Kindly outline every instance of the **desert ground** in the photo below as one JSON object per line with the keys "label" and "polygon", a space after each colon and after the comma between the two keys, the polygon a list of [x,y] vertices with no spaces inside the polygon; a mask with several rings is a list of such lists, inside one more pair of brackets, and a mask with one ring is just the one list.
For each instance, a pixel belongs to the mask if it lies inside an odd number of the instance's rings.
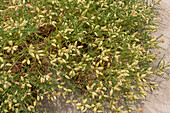
{"label": "desert ground", "polygon": [[[155,77],[154,79],[159,85],[158,89],[150,93],[147,97],[147,98],[149,101],[150,102],[145,102],[143,108],[143,113],[170,113],[170,80],[166,80],[158,77]],[[170,0],[162,0],[160,6],[158,7],[162,9],[159,12],[159,20],[158,25],[161,27],[157,30],[158,31],[152,34],[158,36],[162,34],[163,34],[162,38],[164,39],[164,43],[163,43],[158,44],[166,50],[161,49],[157,50],[153,50],[151,51],[160,53],[157,60],[152,64],[154,66],[160,59],[161,58],[165,55],[164,60],[166,64],[169,60],[170,62]],[[170,78],[168,74],[163,75],[166,76],[168,79],[168,77]]]}

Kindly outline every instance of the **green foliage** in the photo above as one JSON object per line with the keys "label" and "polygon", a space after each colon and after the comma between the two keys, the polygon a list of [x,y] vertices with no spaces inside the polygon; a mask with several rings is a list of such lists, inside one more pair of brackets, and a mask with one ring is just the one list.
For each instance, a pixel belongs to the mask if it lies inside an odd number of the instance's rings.
{"label": "green foliage", "polygon": [[[38,101],[46,95],[49,99],[54,100],[58,96],[62,95],[64,97],[75,92],[78,92],[80,101],[74,100],[67,100],[67,103],[76,103],[78,109],[82,111],[92,110],[95,112],[102,112],[104,106],[108,107],[113,112],[129,113],[137,109],[130,104],[135,104],[137,100],[145,99],[149,87],[153,88],[155,84],[150,82],[149,79],[154,72],[149,64],[156,58],[156,54],[150,54],[148,49],[157,47],[157,37],[149,35],[157,29],[157,27],[153,20],[156,20],[153,8],[157,3],[157,1],[147,5],[143,0],[99,0],[46,0],[38,1],[34,0],[28,1],[13,0],[12,2],[2,1],[0,3],[0,58],[0,110],[3,112],[35,112],[41,103]],[[117,105],[121,103],[122,106]]]}

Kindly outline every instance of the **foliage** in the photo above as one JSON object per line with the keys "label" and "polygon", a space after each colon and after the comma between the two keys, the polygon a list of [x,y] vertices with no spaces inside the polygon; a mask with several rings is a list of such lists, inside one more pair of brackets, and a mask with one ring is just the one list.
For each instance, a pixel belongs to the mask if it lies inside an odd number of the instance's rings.
{"label": "foliage", "polygon": [[152,69],[149,64],[156,58],[156,54],[150,54],[148,49],[155,48],[157,47],[157,37],[149,35],[155,31],[157,27],[153,20],[156,20],[153,8],[158,2],[153,2],[150,4],[145,3],[145,0],[86,0],[42,0],[38,1],[34,0],[13,0],[12,2],[6,1],[0,1],[0,27],[0,105],[0,110],[3,112],[35,112],[40,104],[39,100],[43,98],[45,95],[52,100],[61,95],[65,98],[65,96],[77,92],[80,100],[67,100],[67,103],[76,103],[77,109],[83,111],[92,110],[95,112],[102,112],[104,106],[108,107],[113,112],[129,113],[137,109],[131,104],[135,104],[139,100],[145,99],[149,87],[154,88],[155,84],[149,81],[149,78],[156,73]]}

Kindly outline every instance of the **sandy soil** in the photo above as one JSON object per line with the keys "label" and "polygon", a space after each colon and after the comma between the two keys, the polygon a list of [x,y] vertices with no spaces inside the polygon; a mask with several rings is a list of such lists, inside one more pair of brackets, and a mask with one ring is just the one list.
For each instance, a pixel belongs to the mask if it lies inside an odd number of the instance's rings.
{"label": "sandy soil", "polygon": [[[170,80],[160,79],[162,78],[156,77],[155,78],[156,82],[160,85],[157,90],[154,91],[147,96],[147,99],[151,102],[145,102],[144,105],[143,109],[143,113],[170,113]],[[164,60],[166,62],[170,61],[170,0],[162,0],[162,5],[159,7],[163,8],[159,11],[159,24],[157,24],[161,27],[157,30],[157,32],[153,34],[158,36],[162,34],[163,34],[164,43],[160,43],[159,45],[164,48],[165,48],[165,50],[159,49],[161,50],[152,50],[153,52],[157,52],[161,54],[158,57],[159,59],[153,63],[153,65],[157,63],[163,55],[165,55]],[[164,76],[169,77],[170,79],[169,75],[165,74]]]}

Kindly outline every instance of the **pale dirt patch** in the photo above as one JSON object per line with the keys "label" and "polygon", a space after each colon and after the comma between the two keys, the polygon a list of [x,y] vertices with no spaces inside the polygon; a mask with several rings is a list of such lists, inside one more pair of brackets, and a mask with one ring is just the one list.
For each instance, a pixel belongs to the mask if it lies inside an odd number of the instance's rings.
{"label": "pale dirt patch", "polygon": [[[143,111],[143,113],[170,113],[170,80],[166,80],[155,76],[154,80],[160,85],[157,90],[154,91],[149,94],[148,93],[147,99],[151,102],[144,102]],[[158,60],[156,60],[153,64],[153,66],[157,64],[161,57],[162,59],[163,55],[165,55],[164,60],[166,64],[169,60],[170,62],[170,0],[162,0],[161,3],[162,3],[160,7],[161,9],[159,12],[159,16],[158,16],[160,20],[159,19],[158,25],[161,27],[152,35],[156,35],[158,36],[162,34],[163,34],[162,38],[164,39],[164,43],[163,43],[158,44],[166,50],[158,49],[160,50],[152,50],[152,52],[157,52],[161,54],[158,56]],[[167,74],[165,74],[166,77],[170,78],[170,76]]]}

